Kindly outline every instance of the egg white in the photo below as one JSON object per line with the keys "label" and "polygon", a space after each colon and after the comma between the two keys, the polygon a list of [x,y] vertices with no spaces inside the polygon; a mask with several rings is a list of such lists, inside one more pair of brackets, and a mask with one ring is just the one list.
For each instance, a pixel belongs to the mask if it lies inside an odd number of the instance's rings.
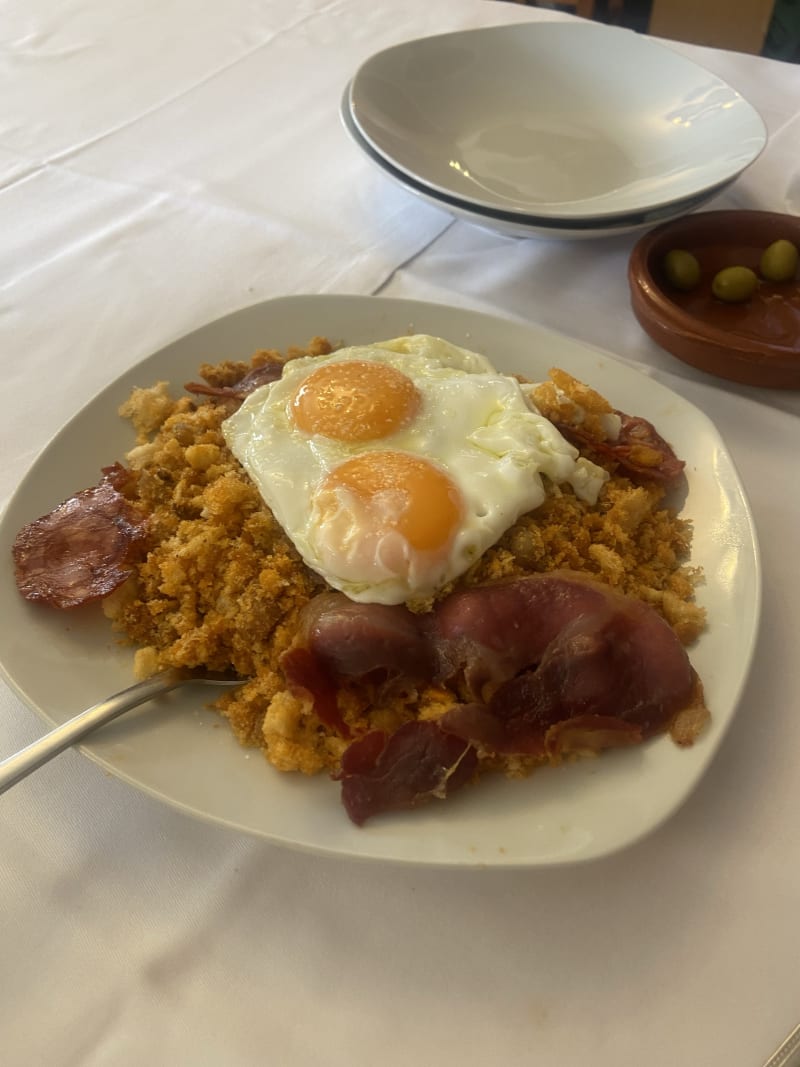
{"label": "egg white", "polygon": [[[556,483],[570,483],[584,499],[595,500],[607,474],[581,457],[527,398],[515,379],[498,373],[484,357],[428,335],[413,335],[371,345],[346,348],[327,356],[298,358],[287,363],[280,380],[255,390],[223,425],[225,439],[309,568],[355,601],[393,604],[426,597],[461,574],[524,513],[537,508],[545,499],[544,475]],[[322,480],[341,463],[367,450],[394,450],[412,453],[438,464],[458,488],[463,500],[463,519],[446,554],[415,552],[408,544],[398,550],[395,533],[391,551],[382,551],[359,525],[363,520],[356,514],[348,530],[319,521],[314,496]],[[385,363],[411,378],[422,397],[419,412],[409,425],[380,440],[350,443],[304,432],[293,424],[289,405],[302,380],[324,364],[355,360]]]}

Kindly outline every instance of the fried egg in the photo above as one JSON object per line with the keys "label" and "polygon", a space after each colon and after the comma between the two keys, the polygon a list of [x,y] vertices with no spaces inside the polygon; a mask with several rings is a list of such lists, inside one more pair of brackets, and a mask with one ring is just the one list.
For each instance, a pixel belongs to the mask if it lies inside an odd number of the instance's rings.
{"label": "fried egg", "polygon": [[394,604],[426,598],[463,573],[523,514],[539,506],[547,495],[543,475],[555,483],[569,483],[582,498],[595,501],[607,474],[584,459],[536,409],[514,378],[498,373],[487,359],[435,337],[416,334],[371,345],[345,348],[326,356],[296,358],[286,363],[280,380],[256,389],[223,424],[224,438],[308,567],[355,601]]}

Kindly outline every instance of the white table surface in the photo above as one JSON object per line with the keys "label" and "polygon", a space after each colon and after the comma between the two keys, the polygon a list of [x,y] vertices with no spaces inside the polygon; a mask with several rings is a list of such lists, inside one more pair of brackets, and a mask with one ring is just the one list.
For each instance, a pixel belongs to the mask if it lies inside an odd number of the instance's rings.
{"label": "white table surface", "polygon": [[[0,20],[0,354],[4,384],[0,502],[7,499],[44,443],[91,395],[149,352],[228,311],[278,295],[321,292],[378,293],[463,305],[538,322],[639,363],[710,414],[727,440],[751,499],[763,552],[765,613],[755,663],[738,716],[707,776],[676,816],[641,844],[597,863],[544,871],[448,871],[356,863],[294,852],[194,820],[132,790],[75,752],[66,753],[0,798],[0,1062],[9,1067],[36,1065],[453,1065],[516,1064],[673,1067],[758,1067],[800,1018],[800,557],[797,552],[800,395],[735,387],[680,365],[643,335],[629,308],[625,267],[635,236],[571,243],[510,239],[453,219],[386,181],[350,142],[337,119],[340,90],[362,60],[389,43],[449,29],[564,16],[505,2],[340,0],[233,0],[210,6],[183,0],[8,0]],[[771,136],[762,157],[712,206],[800,211],[800,66],[672,43],[730,82],[761,111]],[[0,756],[38,737],[40,721],[0,682]]]}

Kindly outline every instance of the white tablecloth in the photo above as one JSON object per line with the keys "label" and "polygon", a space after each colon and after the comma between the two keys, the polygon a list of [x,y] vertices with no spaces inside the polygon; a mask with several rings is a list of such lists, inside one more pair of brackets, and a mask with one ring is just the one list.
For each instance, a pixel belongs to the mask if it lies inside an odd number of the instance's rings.
{"label": "white tablecloth", "polygon": [[[5,1065],[405,1065],[533,1064],[758,1067],[800,1017],[800,656],[800,576],[796,466],[800,443],[800,394],[735,387],[680,365],[643,335],[629,308],[625,267],[635,236],[571,243],[511,239],[453,219],[386,181],[351,143],[338,122],[340,90],[362,60],[387,44],[448,29],[565,16],[508,3],[448,0],[391,4],[377,0],[233,0],[214,6],[179,0],[10,0],[0,22],[0,347],[4,384],[0,501],[7,499],[42,445],[92,394],[146,354],[220,314],[276,295],[319,292],[382,293],[463,305],[538,322],[637,362],[709,413],[727,440],[750,496],[764,553],[764,615],[755,665],[734,725],[703,782],[678,814],[641,844],[597,863],[546,871],[449,871],[355,863],[290,851],[189,818],[127,787],[75,752],[66,753],[0,798],[0,1061]],[[754,57],[673,44],[733,84],[762,112],[771,137],[764,155],[712,205],[800,211],[800,68]],[[43,726],[0,683],[0,756],[37,738]]]}

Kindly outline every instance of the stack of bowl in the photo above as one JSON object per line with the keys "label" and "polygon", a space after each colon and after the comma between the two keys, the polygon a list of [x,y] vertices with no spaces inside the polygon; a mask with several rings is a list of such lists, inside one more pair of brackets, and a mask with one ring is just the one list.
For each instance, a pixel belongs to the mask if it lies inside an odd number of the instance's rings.
{"label": "stack of bowl", "polygon": [[766,127],[755,109],[727,83],[668,47],[632,31],[591,23],[569,21],[519,24],[456,32],[409,41],[375,54],[360,66],[344,92],[340,117],[356,145],[390,178],[425,200],[480,225],[512,235],[573,239],[633,232],[696,210],[730,184],[758,157],[766,142]]}

